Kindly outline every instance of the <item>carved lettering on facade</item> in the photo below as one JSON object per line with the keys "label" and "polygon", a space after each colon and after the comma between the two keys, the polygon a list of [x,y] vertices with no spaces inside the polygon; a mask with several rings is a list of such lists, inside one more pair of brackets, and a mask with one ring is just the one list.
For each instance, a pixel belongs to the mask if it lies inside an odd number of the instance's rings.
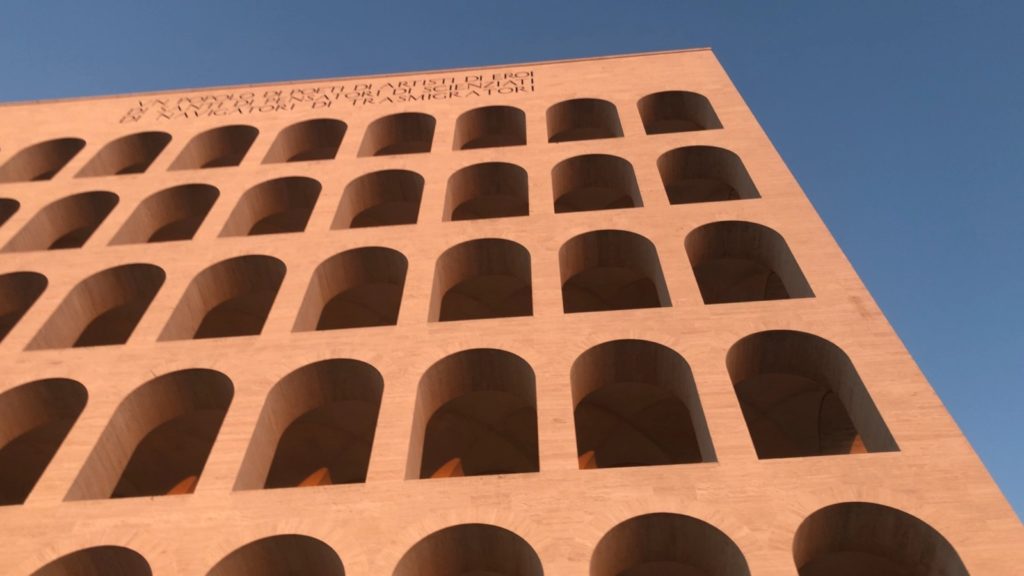
{"label": "carved lettering on facade", "polygon": [[534,74],[532,70],[431,77],[427,78],[379,81],[370,80],[305,87],[270,89],[254,89],[197,95],[161,96],[140,100],[120,118],[120,123],[134,123],[145,119],[158,121],[223,116],[241,116],[266,113],[367,106],[410,102],[483,97],[535,92]]}

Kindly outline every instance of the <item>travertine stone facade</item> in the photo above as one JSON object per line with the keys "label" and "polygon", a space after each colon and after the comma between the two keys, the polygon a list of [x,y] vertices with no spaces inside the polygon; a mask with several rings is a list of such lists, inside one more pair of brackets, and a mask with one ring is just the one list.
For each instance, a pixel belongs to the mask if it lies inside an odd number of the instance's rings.
{"label": "travertine stone facade", "polygon": [[709,49],[477,69],[33,103],[0,106],[0,540],[0,574],[345,574],[350,576],[492,574],[513,576],[926,574],[1007,576],[1024,571],[1024,529],[864,287]]}

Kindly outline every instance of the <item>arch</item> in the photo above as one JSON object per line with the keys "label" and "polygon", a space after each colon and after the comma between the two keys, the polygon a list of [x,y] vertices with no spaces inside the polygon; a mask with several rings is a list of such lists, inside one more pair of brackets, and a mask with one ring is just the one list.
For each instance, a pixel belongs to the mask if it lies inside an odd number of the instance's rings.
{"label": "arch", "polygon": [[260,334],[286,272],[285,264],[276,258],[260,255],[247,255],[225,260],[211,266],[197,274],[185,292],[159,338],[165,340],[197,339],[252,335]]}
{"label": "arch", "polygon": [[550,107],[546,114],[549,142],[555,143],[569,141],[622,137],[623,133],[616,107],[610,101],[588,98],[582,98],[563,101]]}
{"label": "arch", "polygon": [[719,202],[729,200],[739,200],[762,197],[739,157],[727,150],[709,146],[691,146],[667,152],[657,159],[657,169],[662,175],[663,182],[671,204],[691,204],[701,202]]}
{"label": "arch", "polygon": [[457,171],[449,178],[443,216],[444,221],[470,220],[520,216],[529,215],[528,177],[527,172],[518,165],[502,162],[488,162],[468,166]]}
{"label": "arch", "polygon": [[359,157],[378,156],[430,152],[436,124],[435,118],[429,114],[406,112],[382,117],[371,122],[367,128],[358,155]]}
{"label": "arch", "polygon": [[34,572],[30,576],[152,576],[152,570],[145,558],[135,551],[125,547],[109,546],[97,546],[75,551],[51,562]]}
{"label": "arch", "polygon": [[759,194],[741,159],[733,152],[721,148],[709,146],[689,146],[672,150],[660,156],[657,163],[661,178],[671,204],[682,204],[760,198]]}
{"label": "arch", "polygon": [[416,224],[418,216],[424,183],[423,177],[414,172],[406,170],[384,170],[366,174],[357,178],[346,186],[331,229],[341,229],[409,224]]}
{"label": "arch", "polygon": [[122,227],[111,240],[112,245],[164,242],[191,239],[199,228],[219,196],[218,188],[203,184],[187,184],[171,187],[155,193],[144,199],[135,209]]}
{"label": "arch", "polygon": [[771,228],[755,223],[739,221],[720,221],[701,226],[688,234],[684,243],[704,304],[711,304],[813,297],[813,293],[797,262],[783,237]]}
{"label": "arch", "polygon": [[89,177],[144,173],[171,140],[171,135],[164,132],[153,131],[133,134],[121,137],[108,143],[77,173],[76,177]]}
{"label": "arch", "polygon": [[33,272],[14,272],[0,275],[0,343],[17,324],[46,288],[48,283],[44,275]]}
{"label": "arch", "polygon": [[802,522],[795,535],[793,548],[794,558],[800,576],[912,576],[921,575],[968,576],[968,571],[954,548],[940,533],[923,521],[901,510],[878,504],[863,502],[845,502],[827,506],[813,513]]}
{"label": "arch", "polygon": [[517,355],[498,349],[469,349],[447,356],[430,367],[421,378],[417,393],[408,474],[408,478],[433,478],[535,472],[539,471],[535,375],[529,364]]}
{"label": "arch", "polygon": [[236,490],[357,483],[365,482],[379,412],[384,383],[381,375],[372,365],[352,359],[329,359],[309,364],[290,373],[277,383],[268,395],[235,486]]}
{"label": "arch", "polygon": [[543,570],[539,557],[530,545],[521,537],[507,529],[492,525],[475,523],[456,525],[439,530],[427,536],[418,542],[404,554],[393,572],[393,576],[447,575],[514,576],[543,576]]}
{"label": "arch", "polygon": [[526,248],[514,241],[492,238],[466,241],[447,250],[437,259],[429,317],[429,321],[448,321],[532,315],[532,288],[530,254]]}
{"label": "arch", "polygon": [[267,181],[251,188],[244,193],[230,215],[221,233],[221,237],[246,236],[304,231],[319,195],[322,187],[319,181],[306,177],[285,177]]}
{"label": "arch", "polygon": [[390,325],[397,324],[408,265],[406,257],[398,251],[381,247],[366,247],[349,250],[338,254],[321,263],[314,272],[295,325],[295,331],[323,330]]}
{"label": "arch", "polygon": [[0,198],[0,226],[2,226],[17,212],[20,207],[20,203],[16,200],[7,198]]}
{"label": "arch", "polygon": [[325,118],[308,120],[293,124],[281,130],[264,159],[263,164],[334,159],[338,151],[347,129],[347,125],[339,120]]}
{"label": "arch", "polygon": [[638,101],[638,107],[646,133],[650,135],[679,132],[684,132],[722,128],[722,125],[707,97],[697,93],[685,91],[665,91],[647,95]]}
{"label": "arch", "polygon": [[217,371],[206,369],[187,369],[166,374],[150,380],[133,391],[119,404],[75,481],[66,499],[77,500],[184,494],[192,493],[196,487],[233,395],[233,385],[228,377]]}
{"label": "arch", "polygon": [[17,252],[74,248],[82,247],[118,203],[118,196],[110,192],[94,191],[76,194],[59,199],[45,206],[28,221],[17,234],[10,239],[2,251]]}
{"label": "arch", "polygon": [[345,571],[341,560],[336,552],[327,544],[313,537],[296,534],[282,534],[263,538],[249,543],[235,550],[222,559],[208,572],[206,576],[277,576],[292,575],[345,576]]}
{"label": "arch", "polygon": [[240,164],[255,140],[259,132],[256,128],[246,125],[230,125],[207,130],[193,137],[182,150],[170,166],[169,170],[181,170],[236,166]]}
{"label": "arch", "polygon": [[86,405],[88,395],[86,389],[79,383],[70,379],[52,378],[23,384],[0,394],[0,506],[24,503]]}
{"label": "arch", "polygon": [[581,468],[602,468],[675,464],[715,461],[715,454],[691,370],[682,356],[666,346],[643,340],[616,340],[594,346],[579,356],[572,366],[571,377],[577,445]]}
{"label": "arch", "polygon": [[655,246],[646,238],[636,233],[618,230],[597,230],[570,238],[559,251],[564,312],[568,313],[662,307],[671,306],[670,300]]}
{"label": "arch", "polygon": [[590,576],[644,576],[667,575],[706,576],[750,576],[750,570],[740,549],[729,537],[713,525],[693,517],[672,513],[651,513],[629,519],[613,527],[598,543],[591,560]]}
{"label": "arch", "polygon": [[62,138],[45,141],[31,145],[23,149],[10,158],[0,168],[0,183],[7,183],[51,180],[73,158],[82,150],[86,144],[84,140],[76,138]]}
{"label": "arch", "polygon": [[633,168],[629,162],[619,157],[602,154],[588,154],[567,159],[556,165],[552,171],[552,179],[556,214],[560,213],[638,207],[644,206],[642,200]]}
{"label": "arch", "polygon": [[148,264],[127,264],[99,272],[78,283],[68,294],[28,345],[27,349],[43,349],[81,347],[121,344],[127,342],[138,323],[163,284],[166,275],[161,268]]}
{"label": "arch", "polygon": [[486,106],[467,111],[459,116],[456,123],[453,146],[454,150],[461,150],[522,145],[526,145],[526,115],[521,109],[510,106]]}
{"label": "arch", "polygon": [[742,339],[732,346],[727,355],[727,367],[758,457],[763,459],[868,452],[897,451],[897,446],[850,359],[839,347],[824,339],[808,333],[786,330],[773,330],[753,334]]}

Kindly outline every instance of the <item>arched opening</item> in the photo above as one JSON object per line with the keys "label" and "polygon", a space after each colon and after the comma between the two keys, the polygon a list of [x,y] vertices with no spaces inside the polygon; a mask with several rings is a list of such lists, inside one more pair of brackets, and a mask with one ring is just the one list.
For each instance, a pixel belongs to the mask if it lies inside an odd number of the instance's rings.
{"label": "arched opening", "polygon": [[447,356],[430,367],[420,380],[417,396],[409,463],[409,478],[434,478],[534,472],[539,471],[535,378],[533,370],[525,360],[509,352],[493,349],[470,349]]}
{"label": "arched opening", "polygon": [[568,313],[662,307],[671,305],[655,246],[647,239],[635,233],[617,230],[599,230],[579,235],[565,242],[559,253],[564,311]]}
{"label": "arched opening", "polygon": [[770,228],[754,223],[738,221],[722,221],[701,226],[687,235],[685,245],[704,304],[711,304],[812,297],[813,293],[783,237]]}
{"label": "arched opening", "polygon": [[647,135],[657,134],[694,131],[722,128],[722,125],[708,99],[700,94],[684,91],[666,91],[647,95],[639,100],[638,107]]}
{"label": "arched opening", "polygon": [[549,142],[555,143],[569,141],[622,137],[623,132],[615,105],[605,100],[584,98],[564,101],[550,107],[546,114]]}
{"label": "arched opening", "polygon": [[524,216],[529,215],[528,176],[526,171],[517,165],[501,162],[489,162],[469,166],[458,170],[449,178],[443,216],[443,221],[452,221]]}
{"label": "arched opening", "polygon": [[385,170],[367,174],[355,179],[346,187],[331,229],[341,229],[410,224],[417,222],[424,183],[423,177],[414,172],[403,170]]}
{"label": "arched opening", "polygon": [[0,167],[0,183],[39,181],[50,180],[73,158],[85,147],[85,141],[77,138],[63,138],[46,141],[32,145],[18,152]]}
{"label": "arched opening", "polygon": [[285,275],[286,267],[280,260],[269,256],[251,255],[233,258],[213,265],[202,271],[193,279],[160,336],[160,340],[200,339],[252,335],[260,334]]}
{"label": "arched opening", "polygon": [[556,213],[561,213],[639,207],[644,206],[632,165],[627,161],[619,157],[601,154],[589,154],[568,159],[557,164],[552,171],[553,188]]}
{"label": "arched opening", "polygon": [[807,333],[783,330],[755,333],[738,341],[727,354],[727,366],[758,457],[763,459],[872,452],[894,451],[898,448],[851,361],[842,350],[827,340]]}
{"label": "arched opening", "polygon": [[372,122],[367,128],[357,156],[364,157],[430,152],[436,123],[435,118],[427,114],[419,113],[399,113],[380,118]]}
{"label": "arched opening", "polygon": [[0,227],[4,224],[17,212],[20,207],[20,203],[17,200],[5,198],[0,198]]}
{"label": "arched opening", "polygon": [[206,576],[286,576],[291,575],[344,576],[345,572],[341,559],[329,545],[317,539],[307,536],[295,534],[285,534],[263,538],[247,544],[235,550],[220,561],[208,572]]}
{"label": "arched opening", "polygon": [[794,540],[794,558],[800,576],[916,576],[921,575],[968,576],[968,571],[954,548],[940,533],[923,521],[901,510],[877,504],[864,502],[845,502],[825,507],[808,516],[797,530]]}
{"label": "arched opening", "polygon": [[232,125],[215,128],[201,133],[192,138],[169,167],[172,170],[202,169],[209,168],[235,166],[240,164],[256,138],[259,132],[255,127],[244,125]]}
{"label": "arched opening", "polygon": [[18,233],[10,239],[4,248],[4,252],[18,252],[78,248],[82,246],[105,219],[118,203],[118,196],[109,192],[95,191],[77,194],[59,199],[44,207],[28,221]]}
{"label": "arched opening", "polygon": [[153,576],[149,563],[141,555],[130,549],[118,546],[96,546],[71,553],[54,560],[38,570],[33,572],[31,576]]}
{"label": "arched opening", "polygon": [[543,569],[538,555],[524,539],[507,529],[487,524],[461,524],[436,531],[418,542],[404,554],[393,572],[393,576],[453,575],[468,576],[543,576]]}
{"label": "arched opening", "polygon": [[0,394],[0,506],[24,503],[84,408],[87,400],[87,390],[79,383],[73,380],[53,378],[23,384]]}
{"label": "arched opening", "polygon": [[305,228],[321,191],[321,184],[316,180],[304,177],[286,177],[268,181],[249,189],[241,198],[229,217],[221,233],[221,237],[248,236],[279,233],[302,232]]}
{"label": "arched opening", "polygon": [[197,231],[215,202],[219,196],[218,188],[202,184],[188,184],[169,188],[153,194],[143,200],[130,215],[126,222],[110,242],[114,245],[163,242],[191,239]]}
{"label": "arched opening", "polygon": [[222,373],[206,369],[189,369],[169,373],[149,381],[133,391],[120,403],[68,494],[67,500],[77,500],[187,494],[194,491],[232,399],[233,387],[230,379]]}
{"label": "arched opening", "polygon": [[383,378],[375,368],[363,362],[347,359],[331,359],[317,362],[295,370],[278,382],[268,395],[235,486],[237,490],[358,483],[365,481],[370,458],[383,389]]}
{"label": "arched opening", "polygon": [[0,341],[2,341],[17,324],[46,288],[48,282],[45,276],[32,272],[14,272],[0,275]]}
{"label": "arched opening", "polygon": [[597,544],[591,561],[590,576],[750,576],[746,560],[737,545],[719,529],[697,518],[673,513],[652,513],[629,519],[612,528]]}
{"label": "arched opening", "polygon": [[147,264],[128,264],[105,270],[88,277],[73,288],[28,345],[27,349],[40,349],[82,347],[121,344],[127,341],[163,283],[166,276],[161,268]]}
{"label": "arched opening", "polygon": [[171,135],[164,132],[143,132],[122,137],[108,143],[78,172],[77,177],[89,177],[144,173],[171,140]]}
{"label": "arched opening", "polygon": [[689,146],[667,152],[658,159],[658,169],[671,204],[682,204],[760,198],[759,194],[751,178],[739,157],[733,152],[720,148],[708,146]]}
{"label": "arched opening", "polygon": [[507,106],[487,106],[468,111],[459,116],[456,122],[453,146],[455,150],[462,150],[522,145],[526,145],[526,114],[518,108]]}
{"label": "arched opening", "polygon": [[430,321],[448,321],[532,315],[532,292],[530,254],[524,246],[508,240],[489,238],[464,242],[446,250],[437,260],[429,317]]}
{"label": "arched opening", "polygon": [[577,446],[581,469],[676,464],[715,461],[715,455],[692,373],[687,363],[678,353],[662,345],[642,340],[618,340],[601,344],[586,351],[574,362],[571,372]]}
{"label": "arched opening", "polygon": [[321,160],[329,160],[335,158],[347,129],[346,123],[332,119],[315,119],[296,123],[282,130],[278,135],[264,159],[264,163],[276,163]]}
{"label": "arched opening", "polygon": [[381,247],[366,247],[351,250],[335,255],[319,265],[314,272],[295,325],[295,331],[324,330],[390,325],[397,324],[408,264],[406,258],[398,251]]}

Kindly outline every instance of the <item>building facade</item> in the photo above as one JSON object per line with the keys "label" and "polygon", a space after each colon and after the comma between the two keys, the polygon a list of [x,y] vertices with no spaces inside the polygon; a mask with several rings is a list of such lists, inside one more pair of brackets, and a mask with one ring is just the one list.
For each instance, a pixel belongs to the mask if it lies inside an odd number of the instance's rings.
{"label": "building facade", "polygon": [[1024,571],[1024,528],[862,284],[709,49],[485,68],[20,104],[0,106],[0,449],[0,573],[16,575],[330,575],[367,576],[942,575],[1007,576]]}

